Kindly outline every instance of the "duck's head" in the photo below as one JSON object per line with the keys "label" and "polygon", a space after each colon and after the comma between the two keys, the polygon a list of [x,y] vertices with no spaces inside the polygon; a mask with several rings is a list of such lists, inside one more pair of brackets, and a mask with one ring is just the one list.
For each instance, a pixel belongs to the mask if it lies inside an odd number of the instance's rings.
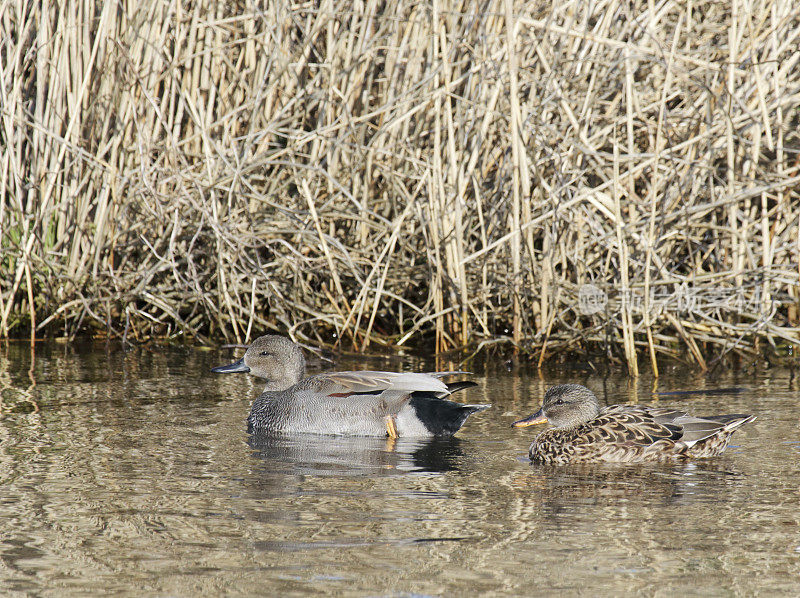
{"label": "duck's head", "polygon": [[528,417],[517,421],[512,424],[513,427],[524,427],[536,424],[549,422],[552,427],[559,429],[570,429],[587,422],[596,417],[601,409],[599,401],[592,391],[583,386],[574,384],[552,386],[546,393],[540,410]]}
{"label": "duck's head", "polygon": [[229,365],[214,367],[211,371],[219,373],[249,372],[256,376],[267,380],[267,388],[271,390],[281,390],[291,387],[303,378],[305,367],[305,361],[300,347],[289,339],[278,335],[265,335],[254,340],[241,359]]}

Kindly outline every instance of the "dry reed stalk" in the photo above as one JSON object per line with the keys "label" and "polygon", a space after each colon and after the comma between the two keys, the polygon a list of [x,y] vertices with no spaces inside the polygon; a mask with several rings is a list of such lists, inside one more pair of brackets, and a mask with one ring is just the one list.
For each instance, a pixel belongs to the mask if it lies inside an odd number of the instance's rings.
{"label": "dry reed stalk", "polygon": [[655,377],[658,377],[658,366],[652,338],[651,314],[652,310],[650,295],[651,267],[654,246],[656,241],[655,236],[656,207],[660,190],[659,163],[662,150],[664,115],[666,110],[666,100],[670,92],[672,83],[674,58],[681,29],[682,19],[681,15],[675,28],[667,65],[665,79],[661,95],[661,99],[656,127],[654,164],[652,171],[652,178],[649,195],[650,211],[648,223],[647,242],[644,273],[644,323],[646,331],[652,371]]}
{"label": "dry reed stalk", "polygon": [[[173,5],[146,0],[135,6],[35,2],[0,6],[0,335],[94,333],[143,340],[158,334],[241,341],[265,330],[289,331],[306,342],[333,344],[348,335],[361,351],[376,343],[431,341],[439,350],[511,336],[517,345],[546,355],[619,343],[630,364],[639,349],[655,355],[687,355],[702,366],[709,354],[752,353],[759,342],[785,354],[798,340],[800,189],[800,17],[787,0],[766,0],[755,7],[735,2],[733,13],[708,0],[683,5],[649,2],[564,5],[497,0],[426,5],[368,0],[355,7],[328,0],[318,5],[282,0],[261,5],[200,3]],[[579,309],[579,289],[589,282],[608,291],[612,300],[606,312],[588,315]],[[612,299],[621,287],[643,294],[642,327]],[[668,303],[681,288],[699,298],[721,293],[722,300],[680,307]]]}
{"label": "dry reed stalk", "polygon": [[622,333],[625,355],[629,373],[633,378],[638,377],[638,361],[636,352],[632,316],[632,291],[629,279],[629,251],[623,235],[623,221],[617,182],[619,179],[619,150],[615,134],[613,150],[614,154],[614,178],[613,193],[615,226],[619,264],[619,268],[621,276],[622,309]]}
{"label": "dry reed stalk", "polygon": [[[450,221],[450,238],[448,258],[448,269],[451,279],[458,283],[460,296],[458,300],[461,305],[460,320],[461,318],[460,343],[465,346],[469,343],[468,315],[470,302],[467,286],[466,271],[462,262],[464,255],[464,230],[461,194],[456,194],[451,200],[452,209],[448,210],[452,217]],[[444,100],[444,110],[447,133],[448,176],[453,189],[460,189],[461,169],[458,164],[459,158],[456,151],[452,104],[450,95],[445,95]],[[440,40],[443,69],[445,73],[445,83],[448,88],[452,83],[451,73],[448,62],[448,51],[445,24],[441,25]],[[440,191],[445,190],[442,184]]]}
{"label": "dry reed stalk", "polygon": [[504,0],[506,39],[506,53],[508,65],[510,102],[509,137],[511,147],[513,164],[512,179],[512,206],[509,227],[512,234],[511,245],[513,309],[512,314],[513,338],[515,344],[519,344],[522,338],[521,291],[520,279],[521,275],[521,200],[521,179],[522,157],[520,123],[519,92],[517,78],[517,49],[512,0]]}

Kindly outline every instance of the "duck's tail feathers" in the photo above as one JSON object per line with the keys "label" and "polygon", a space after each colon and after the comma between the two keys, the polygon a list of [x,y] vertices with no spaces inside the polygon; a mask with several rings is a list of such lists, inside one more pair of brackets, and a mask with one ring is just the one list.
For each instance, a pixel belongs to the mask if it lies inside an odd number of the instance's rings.
{"label": "duck's tail feathers", "polygon": [[489,404],[464,404],[461,409],[468,410],[470,414],[476,413],[490,408],[493,405]]}
{"label": "duck's tail feathers", "polygon": [[688,448],[704,446],[715,439],[720,440],[724,448],[733,432],[739,427],[756,419],[755,415],[743,414],[727,414],[729,415],[709,416],[697,419],[682,424],[683,432],[682,441]]}
{"label": "duck's tail feathers", "polygon": [[457,392],[465,389],[474,387],[479,385],[476,382],[464,380],[465,381],[458,381],[454,382],[446,383],[447,389],[450,394]]}
{"label": "duck's tail feathers", "polygon": [[744,424],[752,422],[756,419],[756,415],[746,414],[729,414],[727,415],[713,416],[702,418],[704,419],[720,423],[723,430],[730,431],[734,430]]}

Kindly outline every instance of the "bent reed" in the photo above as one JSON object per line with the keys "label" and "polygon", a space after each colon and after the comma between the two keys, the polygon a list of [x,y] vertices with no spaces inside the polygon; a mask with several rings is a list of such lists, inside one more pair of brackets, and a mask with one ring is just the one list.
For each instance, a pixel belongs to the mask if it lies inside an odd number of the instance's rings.
{"label": "bent reed", "polygon": [[800,263],[800,16],[792,0],[664,2],[407,2],[143,2],[133,5],[80,1],[5,3],[0,10],[0,240],[0,336],[102,334],[133,340],[185,334],[204,343],[221,338],[241,343],[269,330],[288,331],[297,339],[366,351],[375,342],[401,345],[430,339],[438,351],[508,339],[544,358],[598,346],[636,367],[636,354],[688,356],[704,368],[710,355],[759,353],[766,345],[787,352],[797,343]]}

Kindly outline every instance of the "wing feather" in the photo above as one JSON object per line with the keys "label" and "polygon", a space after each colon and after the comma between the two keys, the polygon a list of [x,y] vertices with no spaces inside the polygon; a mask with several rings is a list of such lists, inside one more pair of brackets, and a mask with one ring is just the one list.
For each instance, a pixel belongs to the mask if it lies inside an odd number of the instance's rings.
{"label": "wing feather", "polygon": [[440,398],[450,394],[447,385],[437,378],[427,374],[372,371],[349,371],[324,373],[304,379],[295,388],[298,393],[308,393],[313,396],[340,398],[351,403],[355,401],[362,403],[367,408],[383,414],[396,414],[410,399],[414,392],[425,392]]}
{"label": "wing feather", "polygon": [[598,417],[586,424],[576,440],[582,444],[609,443],[627,447],[645,447],[662,440],[674,442],[680,440],[682,433],[681,427],[673,424],[666,419],[658,416],[652,411],[644,407],[615,405],[604,409]]}
{"label": "wing feather", "polygon": [[310,379],[314,381],[320,392],[327,395],[377,394],[388,390],[414,392],[419,391],[425,391],[432,392],[441,397],[450,394],[445,383],[431,375],[419,373],[403,373],[372,371],[354,371],[350,372],[336,372],[321,374]]}

